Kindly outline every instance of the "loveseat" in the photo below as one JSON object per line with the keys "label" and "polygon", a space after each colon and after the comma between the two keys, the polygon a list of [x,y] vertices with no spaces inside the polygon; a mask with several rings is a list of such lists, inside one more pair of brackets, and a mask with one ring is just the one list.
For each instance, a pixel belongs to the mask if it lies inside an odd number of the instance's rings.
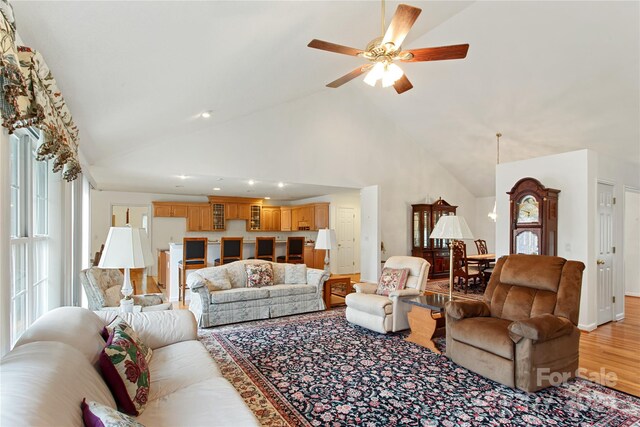
{"label": "loveseat", "polygon": [[[2,385],[0,392],[0,426],[83,426],[81,403],[84,399],[115,408],[115,401],[98,368],[98,358],[105,344],[100,331],[119,313],[107,312],[96,313],[79,307],[62,307],[46,313],[24,332],[13,348],[0,362]],[[151,381],[146,409],[135,420],[147,426],[259,426],[253,414],[233,387],[220,373],[217,366],[202,344],[197,339],[197,326],[192,314],[185,310],[118,314],[138,333],[141,340],[154,350],[149,364]]]}
{"label": "loveseat", "polygon": [[[253,320],[264,319],[320,310],[325,308],[323,297],[323,285],[330,275],[323,270],[308,268],[303,264],[276,263],[262,260],[242,260],[223,265],[196,270],[188,275],[187,284],[191,292],[189,309],[195,314],[199,327],[206,327]],[[273,285],[260,287],[247,287],[247,265],[270,264],[273,272]]]}

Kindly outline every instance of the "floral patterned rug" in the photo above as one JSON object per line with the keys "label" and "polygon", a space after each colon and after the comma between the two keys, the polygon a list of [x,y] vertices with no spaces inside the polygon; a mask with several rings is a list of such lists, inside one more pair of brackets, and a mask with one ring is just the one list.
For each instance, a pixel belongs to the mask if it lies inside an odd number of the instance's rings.
{"label": "floral patterned rug", "polygon": [[[344,318],[344,308],[329,311],[199,330],[199,337],[219,366],[222,373],[235,387],[264,426],[343,426],[350,425],[373,426],[403,425],[412,426],[582,426],[623,427],[640,426],[640,399],[613,390],[582,379],[576,379],[565,385],[530,394],[514,390],[479,376],[420,346],[404,341],[403,334],[381,335],[350,324]],[[437,343],[443,349],[444,339]]]}
{"label": "floral patterned rug", "polygon": [[[477,285],[473,285],[466,294],[460,287],[454,287],[453,294],[455,298],[463,298],[477,300],[482,300],[484,291],[484,287]],[[446,279],[429,279],[426,284],[425,291],[449,295],[449,278]]]}

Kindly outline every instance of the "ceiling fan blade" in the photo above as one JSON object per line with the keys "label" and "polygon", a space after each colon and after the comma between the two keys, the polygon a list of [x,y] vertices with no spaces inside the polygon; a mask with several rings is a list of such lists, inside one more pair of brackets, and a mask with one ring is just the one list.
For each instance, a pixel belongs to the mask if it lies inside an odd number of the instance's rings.
{"label": "ceiling fan blade", "polygon": [[384,36],[382,43],[383,45],[387,43],[392,43],[399,49],[402,43],[421,12],[421,9],[404,4],[400,4],[397,8],[390,24]]}
{"label": "ceiling fan blade", "polygon": [[357,68],[345,75],[326,85],[328,87],[333,88],[337,88],[346,83],[361,75],[369,70],[373,66],[369,65],[365,65]]}
{"label": "ceiling fan blade", "polygon": [[413,58],[405,60],[400,59],[404,62],[409,62],[432,61],[440,60],[461,59],[466,57],[469,46],[468,44],[462,44],[460,45],[455,45],[438,47],[414,49],[406,51],[412,54]]}
{"label": "ceiling fan blade", "polygon": [[324,41],[316,39],[313,39],[308,45],[308,47],[314,48],[318,49],[352,56],[356,56],[364,51],[357,49]]}
{"label": "ceiling fan blade", "polygon": [[394,83],[394,87],[397,93],[401,94],[413,88],[413,86],[409,80],[406,76],[406,74],[402,74],[404,75]]}

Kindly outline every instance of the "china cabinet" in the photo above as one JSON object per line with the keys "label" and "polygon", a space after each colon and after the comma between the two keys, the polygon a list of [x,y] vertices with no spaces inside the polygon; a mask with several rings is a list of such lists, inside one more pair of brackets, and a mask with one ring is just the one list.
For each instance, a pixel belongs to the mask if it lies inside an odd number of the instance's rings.
{"label": "china cabinet", "polygon": [[449,251],[447,239],[430,239],[429,237],[435,226],[439,218],[444,215],[455,215],[457,206],[452,206],[441,198],[432,204],[416,204],[412,205],[412,255],[426,259],[431,265],[429,272],[429,278],[436,278],[447,277],[449,273]]}
{"label": "china cabinet", "polygon": [[508,194],[510,195],[510,222],[511,226],[510,247],[510,253],[515,254],[557,255],[558,194],[560,190],[547,188],[534,178],[523,178],[517,182]]}

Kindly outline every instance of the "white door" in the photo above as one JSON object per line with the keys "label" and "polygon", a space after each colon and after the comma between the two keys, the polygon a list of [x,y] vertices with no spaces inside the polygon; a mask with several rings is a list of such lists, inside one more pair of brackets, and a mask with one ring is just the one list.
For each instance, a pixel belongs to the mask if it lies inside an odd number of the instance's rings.
{"label": "white door", "polygon": [[350,208],[338,207],[337,212],[337,221],[336,236],[338,243],[338,274],[350,274],[355,273],[355,260],[354,256],[355,240],[354,225],[355,227],[355,208]]}
{"label": "white door", "polygon": [[613,195],[613,186],[608,184],[598,183],[598,230],[596,247],[597,251],[596,257],[597,261],[598,310],[598,325],[608,322],[613,320],[613,265],[614,251],[613,232],[614,228],[613,219],[613,210],[614,206]]}

